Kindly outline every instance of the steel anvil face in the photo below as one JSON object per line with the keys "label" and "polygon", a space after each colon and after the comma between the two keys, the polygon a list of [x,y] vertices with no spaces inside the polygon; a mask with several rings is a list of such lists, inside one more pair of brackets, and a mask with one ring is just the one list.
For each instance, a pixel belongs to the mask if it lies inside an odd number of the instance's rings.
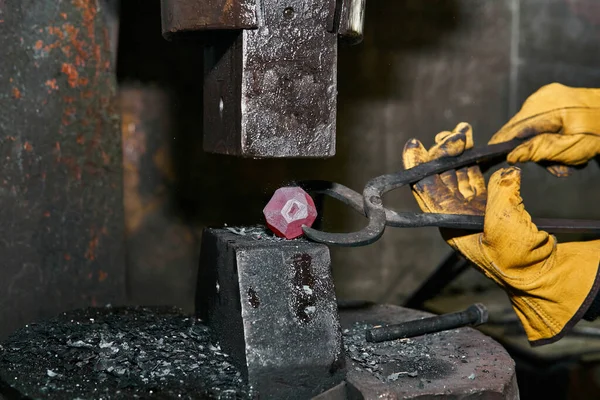
{"label": "steel anvil face", "polygon": [[291,241],[275,238],[265,231],[262,236],[237,234],[227,229],[206,229],[203,234],[196,306],[197,315],[208,324],[214,337],[246,378],[251,386],[256,389],[262,398],[309,399],[343,382],[345,378],[345,360],[336,298],[332,279],[330,254],[326,246],[301,239]]}

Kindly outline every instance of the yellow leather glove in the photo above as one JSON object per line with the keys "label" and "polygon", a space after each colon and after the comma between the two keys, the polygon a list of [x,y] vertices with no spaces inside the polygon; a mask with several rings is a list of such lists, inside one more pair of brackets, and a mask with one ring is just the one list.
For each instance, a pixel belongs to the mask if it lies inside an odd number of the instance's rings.
{"label": "yellow leather glove", "polygon": [[549,166],[549,171],[557,176],[565,176],[569,174],[570,169],[564,167],[583,165],[600,153],[600,89],[574,88],[565,86],[554,82],[541,88],[527,99],[518,113],[491,138],[490,144],[504,142],[516,138],[526,138],[537,134],[536,137],[519,146],[508,155],[507,162],[512,163],[531,161],[538,162],[544,161],[559,164],[563,166]]}
{"label": "yellow leather glove", "polygon": [[[532,345],[551,343],[561,338],[567,330],[582,318],[594,300],[599,289],[600,240],[585,242],[558,243],[555,237],[536,228],[524,207],[520,194],[521,172],[515,167],[501,169],[493,174],[486,191],[485,181],[479,167],[469,167],[426,178],[412,186],[414,195],[423,212],[459,214],[485,214],[484,232],[476,233],[443,229],[441,233],[449,245],[468,259],[506,291]],[[468,124],[462,123],[452,132],[443,132],[436,136],[436,143],[428,152],[418,140],[413,139],[406,144],[403,154],[403,161],[406,169],[439,157],[454,156],[473,146],[472,130]]]}

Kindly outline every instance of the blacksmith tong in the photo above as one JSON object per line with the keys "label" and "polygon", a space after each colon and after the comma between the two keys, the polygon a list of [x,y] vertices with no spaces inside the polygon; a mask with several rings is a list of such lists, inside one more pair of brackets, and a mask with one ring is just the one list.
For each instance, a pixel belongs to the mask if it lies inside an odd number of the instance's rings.
{"label": "blacksmith tong", "polygon": [[[479,165],[483,172],[493,166],[505,161],[506,155],[525,140],[517,139],[511,141],[471,149],[456,157],[447,157],[434,160],[400,172],[382,175],[370,180],[366,185],[362,195],[351,189],[338,183],[326,181],[304,181],[295,183],[310,193],[324,194],[343,202],[368,218],[368,225],[360,231],[348,233],[332,233],[320,231],[306,226],[303,227],[304,234],[309,240],[330,245],[353,247],[368,245],[376,241],[383,235],[386,226],[406,228],[427,227],[449,228],[466,230],[483,231],[484,216],[431,213],[398,212],[384,208],[382,196],[386,193],[403,186],[413,184],[429,176],[472,165]],[[549,219],[532,218],[539,229],[554,233],[585,233],[600,237],[600,220]]]}

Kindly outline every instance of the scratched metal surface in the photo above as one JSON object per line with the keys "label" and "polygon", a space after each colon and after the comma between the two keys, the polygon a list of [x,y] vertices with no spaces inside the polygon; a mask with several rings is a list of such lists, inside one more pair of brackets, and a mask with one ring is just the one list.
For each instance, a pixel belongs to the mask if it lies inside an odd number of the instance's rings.
{"label": "scratched metal surface", "polygon": [[204,137],[204,149],[209,152],[259,158],[278,158],[287,157],[310,158],[326,158],[335,155],[337,76],[337,35],[328,31],[334,1],[291,1],[271,0],[263,4],[262,17],[258,29],[244,30],[231,37],[210,53],[211,57],[207,59],[204,101],[205,112]]}
{"label": "scratched metal surface", "polygon": [[411,338],[379,343],[369,343],[365,341],[364,331],[369,327],[413,320],[425,317],[431,314],[390,305],[377,305],[351,310],[342,310],[340,315],[344,336],[344,342],[349,366],[347,382],[363,394],[365,399],[437,399],[443,398],[456,399],[502,399],[513,400],[520,399],[514,362],[504,348],[498,343],[474,329],[466,327]]}
{"label": "scratched metal surface", "polygon": [[196,313],[210,328],[214,339],[218,340],[223,350],[231,356],[230,362],[238,368],[249,383],[264,398],[307,399],[335,386],[344,380],[346,375],[341,334],[333,283],[331,275],[329,250],[326,246],[302,240],[286,241],[273,240],[272,235],[264,230],[259,236],[247,234],[252,230],[248,227],[244,230],[204,229],[199,267]]}
{"label": "scratched metal surface", "polygon": [[45,1],[0,0],[0,146],[0,256],[2,260],[0,271],[0,337],[28,322],[79,306],[120,302],[124,294],[123,231],[121,146],[118,115],[115,105],[115,83],[108,29],[100,3],[91,0]]}

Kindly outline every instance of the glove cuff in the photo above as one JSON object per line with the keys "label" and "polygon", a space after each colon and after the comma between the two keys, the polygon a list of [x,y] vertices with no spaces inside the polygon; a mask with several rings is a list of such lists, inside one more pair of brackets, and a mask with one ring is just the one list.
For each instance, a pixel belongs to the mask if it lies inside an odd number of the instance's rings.
{"label": "glove cuff", "polygon": [[553,336],[553,337],[530,341],[530,346],[535,347],[550,344],[559,340],[570,331],[572,327],[578,323],[582,319],[587,319],[588,316],[594,316],[594,320],[600,313],[600,264],[599,264],[592,287],[581,306],[571,319],[567,322],[560,332]]}
{"label": "glove cuff", "polygon": [[593,321],[597,319],[600,315],[600,291],[598,291],[598,292],[594,298],[586,312],[584,314],[582,318],[583,319],[587,321]]}

